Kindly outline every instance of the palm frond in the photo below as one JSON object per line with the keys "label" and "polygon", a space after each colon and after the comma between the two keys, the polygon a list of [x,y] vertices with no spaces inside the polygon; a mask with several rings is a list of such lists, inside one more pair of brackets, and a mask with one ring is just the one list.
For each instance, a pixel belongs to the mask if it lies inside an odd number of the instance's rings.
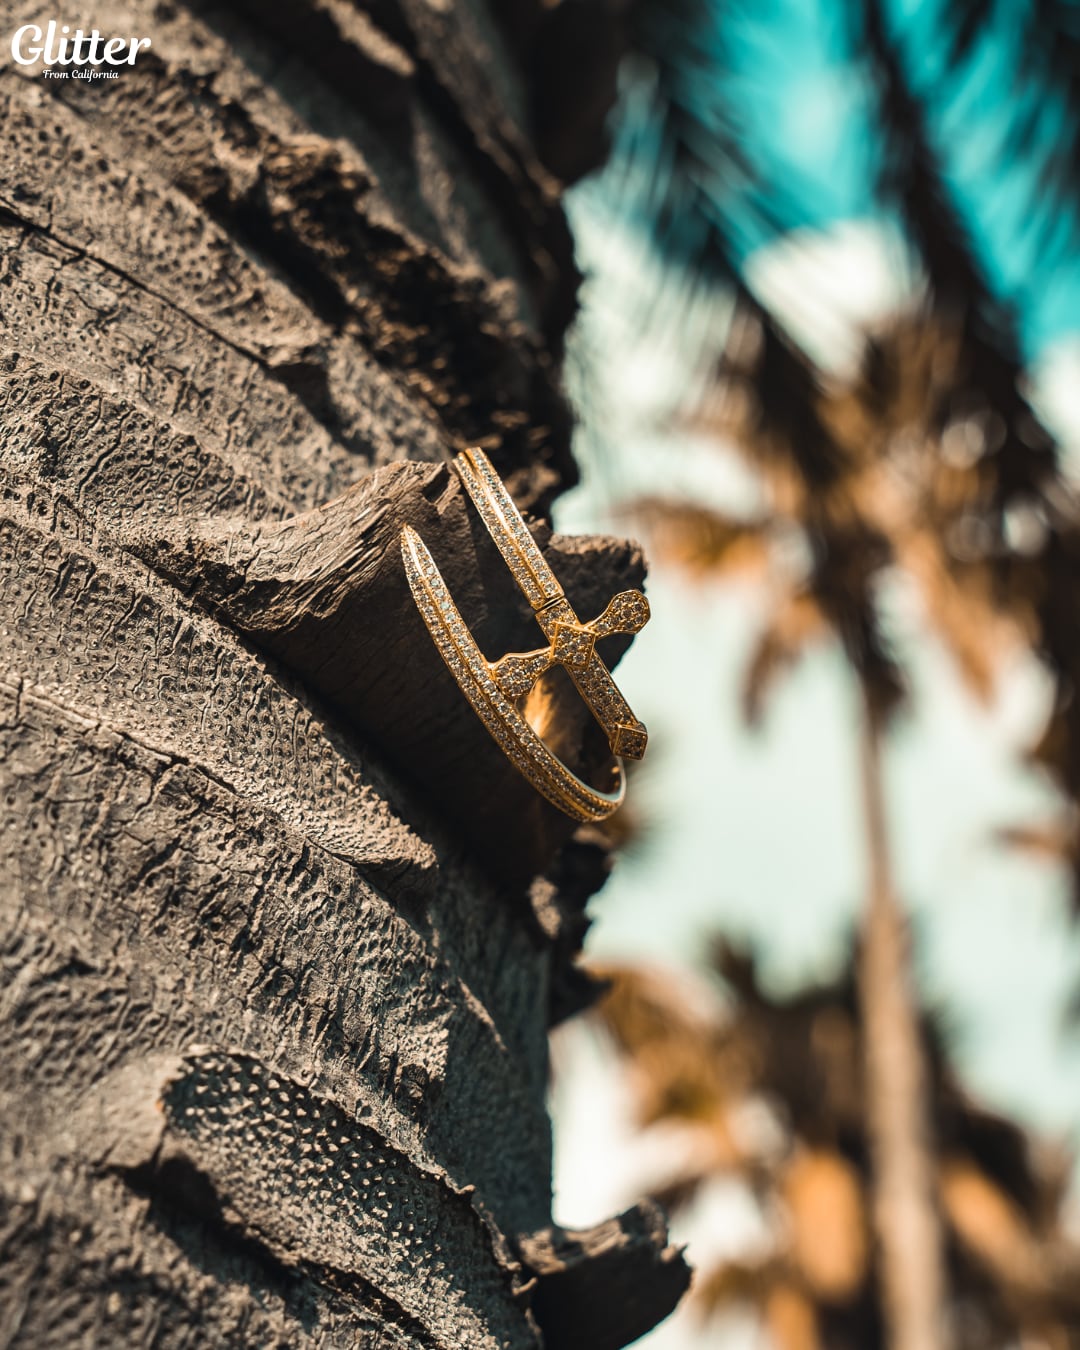
{"label": "palm frond", "polygon": [[855,1166],[835,1149],[798,1149],[782,1172],[779,1189],[788,1215],[789,1257],[803,1284],[819,1302],[844,1303],[855,1299],[866,1277],[869,1265],[869,1234],[862,1180]]}
{"label": "palm frond", "polygon": [[746,404],[750,417],[744,431],[761,454],[783,457],[797,472],[808,494],[823,490],[834,484],[847,468],[847,457],[821,415],[822,377],[814,363],[800,348],[769,311],[744,286],[740,285],[736,312],[745,330],[722,359],[717,376],[723,380],[740,379],[751,385],[753,396]]}
{"label": "palm frond", "polygon": [[633,517],[650,542],[650,553],[654,558],[686,569],[694,574],[715,576],[758,572],[768,564],[770,543],[765,522],[755,519],[745,521],[727,516],[719,511],[678,500],[649,497],[634,504],[631,509]]}
{"label": "palm frond", "polygon": [[662,259],[687,273],[705,289],[731,284],[737,275],[738,245],[730,222],[720,208],[735,182],[748,182],[752,170],[742,148],[744,141],[732,106],[722,98],[726,36],[711,0],[637,0],[629,15],[629,46],[637,58],[629,66],[608,181],[622,210],[651,236]]}
{"label": "palm frond", "polygon": [[805,590],[779,596],[756,643],[743,677],[742,690],[742,707],[745,720],[751,726],[759,726],[763,719],[766,700],[780,675],[795,666],[811,644],[821,641],[829,632],[829,627],[816,596]]}
{"label": "palm frond", "polygon": [[747,151],[753,140],[741,103],[734,93],[732,37],[741,19],[736,8],[709,0],[639,0],[630,6],[629,39],[636,58],[629,62],[610,166],[604,178],[605,194],[622,216],[650,237],[661,260],[680,277],[682,290],[690,296],[737,292],[744,312],[754,312],[762,328],[761,374],[768,384],[760,390],[762,411],[797,444],[812,482],[829,476],[831,448],[813,413],[813,372],[793,354],[780,326],[746,289],[741,267],[749,250],[763,239],[778,236],[798,222],[800,214],[782,182],[767,174]]}
{"label": "palm frond", "polygon": [[860,45],[868,56],[876,79],[883,150],[878,165],[878,187],[883,200],[899,211],[914,246],[926,269],[936,311],[959,330],[962,350],[951,383],[941,391],[930,421],[941,432],[949,425],[985,410],[996,430],[981,459],[982,469],[999,531],[1006,512],[1015,502],[1040,498],[1057,469],[1057,448],[1051,435],[1040,424],[1024,393],[1024,373],[1014,315],[988,284],[977,251],[954,200],[931,135],[926,109],[913,91],[897,43],[888,28],[881,0],[864,0],[858,12],[861,20]]}
{"label": "palm frond", "polygon": [[[701,1082],[711,1074],[728,1120],[741,1122],[742,1150],[733,1169],[747,1181],[769,1216],[769,1239],[755,1254],[705,1267],[695,1284],[698,1309],[707,1316],[750,1307],[779,1343],[851,1346],[877,1350],[885,1344],[878,1288],[880,1254],[867,1231],[872,1182],[861,1072],[864,1029],[856,1018],[853,969],[850,960],[834,979],[784,997],[773,996],[761,982],[753,952],[717,941],[712,962],[727,982],[731,1002],[711,1013],[689,1011],[684,988],[657,972],[620,971],[624,992],[640,1002],[624,1043],[634,1070],[647,1050],[647,1072],[632,1077],[638,1092],[657,1071]],[[932,1081],[939,1197],[950,1237],[951,1307],[956,1318],[978,1313],[978,1336],[969,1326],[962,1343],[1004,1349],[1039,1334],[1051,1346],[1080,1315],[1080,1252],[1065,1226],[1071,1159],[1046,1153],[1020,1126],[969,1101],[950,1068],[938,1020],[924,1012],[920,1025]],[[679,1207],[694,1202],[712,1177],[732,1173],[732,1158],[715,1150],[701,1122],[675,1110],[664,1116],[665,1126],[693,1145],[657,1191]],[[769,1100],[784,1123],[780,1148],[767,1130],[747,1128],[753,1105]],[[718,1046],[742,1045],[741,1060],[719,1059],[706,1068]],[[690,1036],[680,1053],[671,1037]]]}
{"label": "palm frond", "polygon": [[1017,14],[990,0],[951,0],[946,12],[947,33],[944,48],[947,65],[954,76],[962,75],[989,40],[1005,41],[1005,33],[1014,40],[1009,125],[1002,150],[1008,159],[1038,166],[1033,185],[1032,215],[1039,238],[1046,244],[1057,234],[1060,243],[1074,248],[1080,236],[1080,10],[1072,0],[1028,0],[1021,15],[1022,23],[1009,28],[1002,22]]}
{"label": "palm frond", "polygon": [[864,517],[852,492],[859,461],[838,438],[823,413],[827,401],[822,377],[813,362],[748,293],[741,291],[742,323],[752,326],[758,340],[750,341],[740,332],[734,355],[721,365],[721,378],[739,378],[753,385],[754,397],[745,403],[751,414],[741,434],[774,478],[781,469],[791,481],[786,506],[804,535],[810,558],[808,573],[795,592],[778,606],[775,629],[762,647],[748,684],[747,707],[753,721],[761,709],[753,691],[766,688],[767,678],[797,657],[802,636],[809,636],[814,605],[839,639],[866,692],[869,704],[877,716],[885,718],[903,699],[903,679],[878,619],[874,593],[879,575],[893,560],[889,538]]}

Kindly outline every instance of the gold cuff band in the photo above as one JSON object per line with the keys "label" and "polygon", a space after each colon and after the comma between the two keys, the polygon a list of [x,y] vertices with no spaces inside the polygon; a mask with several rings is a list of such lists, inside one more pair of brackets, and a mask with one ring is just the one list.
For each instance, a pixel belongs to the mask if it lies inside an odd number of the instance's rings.
{"label": "gold cuff band", "polygon": [[[502,483],[482,451],[469,450],[455,457],[454,466],[514,577],[528,600],[549,647],[525,654],[512,653],[492,663],[483,656],[463,620],[426,545],[413,528],[403,526],[401,540],[405,568],[414,599],[442,657],[481,720],[509,759],[543,796],[571,817],[584,821],[603,820],[620,806],[626,789],[620,757],[641,758],[647,742],[646,728],[632,713],[595,648],[596,640],[611,634],[637,632],[649,618],[648,601],[634,589],[616,595],[598,619],[582,625]],[[514,703],[529,691],[540,675],[557,663],[564,666],[605,732],[615,758],[616,790],[602,793],[581,780],[544,744]]]}

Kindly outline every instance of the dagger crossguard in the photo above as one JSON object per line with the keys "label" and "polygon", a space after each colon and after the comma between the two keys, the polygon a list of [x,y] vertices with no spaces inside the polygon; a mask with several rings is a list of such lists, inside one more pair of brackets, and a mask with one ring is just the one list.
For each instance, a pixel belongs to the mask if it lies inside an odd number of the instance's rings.
{"label": "dagger crossguard", "polygon": [[516,704],[552,666],[563,665],[606,735],[614,756],[641,759],[647,744],[647,729],[634,715],[595,647],[606,636],[637,633],[649,619],[648,601],[638,590],[615,594],[599,617],[582,624],[484,453],[473,448],[455,457],[454,467],[530,606],[549,646],[528,653],[509,653],[493,663],[484,658],[464,623],[424,543],[411,527],[402,528],[402,549],[408,578],[420,612],[444,659],[479,716],[510,759],[541,793],[567,813],[581,820],[599,820],[611,814],[623,800],[624,781],[617,765],[617,791],[601,793],[578,778],[546,747],[519,712]]}
{"label": "dagger crossguard", "polygon": [[489,666],[494,677],[506,695],[515,699],[529,692],[539,677],[557,663],[566,668],[606,733],[614,755],[641,759],[647,743],[647,731],[630,711],[597,652],[596,641],[607,636],[638,633],[651,616],[647,600],[640,591],[630,590],[616,594],[598,618],[582,625],[566,599],[553,602],[535,614],[549,640],[549,647],[532,652],[508,654]]}

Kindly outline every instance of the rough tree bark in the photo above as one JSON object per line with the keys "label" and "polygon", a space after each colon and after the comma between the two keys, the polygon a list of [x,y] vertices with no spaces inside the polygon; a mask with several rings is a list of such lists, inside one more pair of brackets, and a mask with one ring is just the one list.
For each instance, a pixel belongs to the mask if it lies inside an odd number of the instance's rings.
{"label": "rough tree bark", "polygon": [[[0,730],[0,1347],[235,1345],[417,1347],[621,1346],[671,1309],[688,1274],[647,1205],[586,1235],[551,1229],[546,1029],[589,996],[572,967],[585,899],[603,875],[603,851],[532,794],[491,744],[441,664],[408,596],[396,545],[401,522],[417,523],[489,653],[536,642],[513,585],[444,465],[458,447],[483,444],[523,505],[538,514],[574,476],[557,362],[577,283],[557,186],[528,130],[539,124],[550,164],[582,168],[600,153],[599,111],[561,79],[553,15],[593,11],[594,56],[609,84],[613,45],[602,2],[518,0],[491,14],[479,0],[299,0],[222,4],[108,3],[63,21],[152,38],[152,48],[114,82],[50,81],[5,60],[12,31],[42,16],[25,0],[0,0]],[[643,575],[639,553],[617,540],[560,540],[538,522],[537,535],[582,613]],[[587,716],[553,693],[568,752],[591,755]]]}

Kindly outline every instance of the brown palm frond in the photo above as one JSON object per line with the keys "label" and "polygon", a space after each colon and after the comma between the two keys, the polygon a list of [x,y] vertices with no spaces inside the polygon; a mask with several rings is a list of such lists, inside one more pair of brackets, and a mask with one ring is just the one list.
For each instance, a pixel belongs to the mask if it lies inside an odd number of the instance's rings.
{"label": "brown palm frond", "polygon": [[967,1158],[953,1157],[944,1161],[940,1170],[940,1185],[942,1204],[950,1226],[959,1241],[978,1263],[987,1269],[998,1281],[1034,1289],[1043,1284],[1040,1247],[1019,1205]]}
{"label": "brown palm frond", "polygon": [[771,550],[768,524],[762,520],[742,520],[725,515],[715,510],[680,501],[651,497],[640,500],[632,506],[631,513],[640,529],[649,539],[651,553],[657,560],[679,566],[696,575],[727,576],[735,574],[760,572],[767,566]]}
{"label": "brown palm frond", "polygon": [[754,1076],[754,1046],[733,1027],[727,1027],[717,1018],[701,1013],[686,994],[659,973],[595,964],[590,971],[608,984],[608,992],[595,1009],[597,1018],[612,1037],[621,1054],[632,1062],[639,1100],[639,1117],[643,1125],[673,1119],[708,1126],[710,1151],[737,1166],[740,1156],[728,1130],[727,1109],[732,1098],[744,1092]]}
{"label": "brown palm frond", "polygon": [[1026,854],[1034,858],[1055,862],[1066,861],[1074,855],[1077,845],[1077,830],[1074,822],[1052,821],[1042,824],[1007,825],[996,828],[992,833],[993,840],[1000,845]]}
{"label": "brown palm frond", "polygon": [[930,627],[946,647],[972,695],[987,704],[994,695],[1003,655],[1017,646],[1018,632],[993,599],[993,579],[988,569],[977,564],[961,569],[949,555],[939,534],[930,530],[913,529],[903,537],[898,549],[898,562],[917,585]]}
{"label": "brown palm frond", "polygon": [[772,1343],[779,1350],[823,1350],[825,1343],[821,1336],[819,1313],[812,1298],[792,1275],[783,1259],[773,1256],[754,1262],[725,1261],[700,1274],[693,1289],[693,1300],[699,1314],[703,1319],[734,1311],[741,1307],[751,1307],[758,1313]]}
{"label": "brown palm frond", "polygon": [[869,1237],[862,1178],[852,1163],[833,1149],[809,1148],[797,1150],[780,1174],[779,1189],[789,1223],[789,1259],[814,1299],[834,1304],[853,1300],[865,1280],[869,1264]]}
{"label": "brown palm frond", "polygon": [[763,1308],[763,1321],[771,1338],[779,1350],[824,1350],[826,1343],[822,1336],[818,1311],[810,1297],[793,1283],[778,1281],[771,1288]]}
{"label": "brown palm frond", "polygon": [[821,642],[830,635],[830,627],[817,597],[807,589],[778,597],[755,646],[743,679],[742,698],[743,713],[747,723],[753,726],[759,725],[763,717],[765,702],[779,676],[794,666],[811,645]]}
{"label": "brown palm frond", "polygon": [[723,1261],[699,1272],[694,1285],[694,1296],[700,1314],[705,1317],[732,1310],[733,1306],[740,1304],[762,1307],[778,1281],[785,1277],[784,1263],[775,1256],[768,1256],[756,1261]]}

